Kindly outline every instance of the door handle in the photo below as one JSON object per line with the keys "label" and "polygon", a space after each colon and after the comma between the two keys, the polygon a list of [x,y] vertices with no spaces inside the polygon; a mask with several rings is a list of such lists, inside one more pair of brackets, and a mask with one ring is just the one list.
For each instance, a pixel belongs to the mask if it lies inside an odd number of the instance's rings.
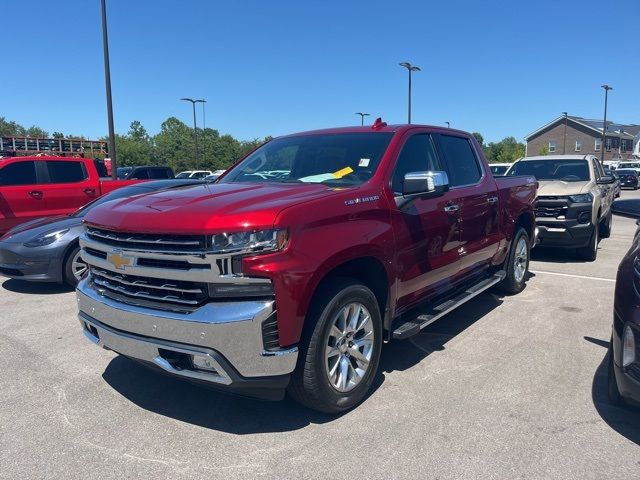
{"label": "door handle", "polygon": [[460,208],[459,205],[455,204],[450,204],[444,207],[444,211],[448,213],[453,213],[458,212]]}
{"label": "door handle", "polygon": [[35,190],[31,190],[33,191],[29,191],[28,194],[29,195],[34,198],[39,199],[43,197],[43,192],[41,191]]}
{"label": "door handle", "polygon": [[84,191],[84,193],[88,195],[92,195],[92,196],[96,194],[96,190],[92,188],[86,188],[82,191]]}
{"label": "door handle", "polygon": [[498,197],[488,197],[487,200],[488,203],[491,204],[496,204],[498,201]]}

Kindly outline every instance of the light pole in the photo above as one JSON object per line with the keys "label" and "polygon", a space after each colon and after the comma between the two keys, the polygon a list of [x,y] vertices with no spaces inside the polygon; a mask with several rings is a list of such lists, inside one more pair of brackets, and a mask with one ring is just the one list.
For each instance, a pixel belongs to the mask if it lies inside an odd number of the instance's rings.
{"label": "light pole", "polygon": [[364,123],[364,117],[366,116],[370,116],[370,114],[369,113],[359,112],[355,112],[356,115],[360,115],[361,117],[361,124],[363,127]]}
{"label": "light pole", "polygon": [[411,103],[412,81],[412,72],[422,71],[418,66],[414,66],[407,62],[401,62],[399,65],[407,69],[408,71],[408,124],[411,124],[411,111],[412,107]]}
{"label": "light pole", "polygon": [[566,141],[567,121],[567,112],[562,112],[564,117],[564,130],[563,149],[563,155],[566,154]]}
{"label": "light pole", "polygon": [[450,122],[449,121],[445,121],[447,122],[443,122],[447,124],[447,128],[450,128]]}
{"label": "light pole", "polygon": [[601,86],[605,91],[604,115],[603,128],[602,138],[601,145],[601,157],[600,161],[604,164],[605,145],[606,139],[606,133],[607,125],[606,123],[607,113],[608,91],[614,89],[606,84]]}
{"label": "light pole", "polygon": [[185,97],[179,100],[191,102],[193,109],[194,131],[194,136],[195,158],[195,165],[197,169],[198,165],[198,156],[197,133],[197,129],[196,114],[195,103],[204,103],[206,100],[198,99],[193,99]]}
{"label": "light pole", "polygon": [[108,43],[108,38],[106,12],[106,5],[105,0],[101,0],[102,25],[103,41],[104,66],[105,70],[106,97],[107,103],[108,127],[109,132],[108,145],[109,155],[111,159],[112,179],[117,180],[117,165],[115,139],[112,103],[109,54]]}

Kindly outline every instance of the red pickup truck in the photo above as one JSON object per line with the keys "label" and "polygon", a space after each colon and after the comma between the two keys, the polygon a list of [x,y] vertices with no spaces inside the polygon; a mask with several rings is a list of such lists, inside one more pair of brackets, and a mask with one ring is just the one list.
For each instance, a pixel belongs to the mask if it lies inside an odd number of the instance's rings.
{"label": "red pickup truck", "polygon": [[25,157],[0,158],[0,236],[16,225],[35,218],[71,213],[95,198],[122,186],[134,183],[137,181],[119,181],[101,180],[98,168],[104,169],[103,165],[97,164],[93,159],[58,157]]}
{"label": "red pickup truck", "polygon": [[323,412],[340,412],[361,402],[376,375],[383,341],[407,338],[494,284],[513,294],[523,289],[535,232],[534,201],[538,184],[533,177],[493,177],[476,139],[462,131],[415,125],[389,126],[378,120],[373,126],[315,131],[276,138],[249,154],[222,176],[219,182],[128,199],[92,210],[85,218],[87,228],[80,240],[82,256],[91,269],[77,288],[80,321],[86,337],[95,343],[178,376],[242,394],[281,399],[286,387],[303,404]]}

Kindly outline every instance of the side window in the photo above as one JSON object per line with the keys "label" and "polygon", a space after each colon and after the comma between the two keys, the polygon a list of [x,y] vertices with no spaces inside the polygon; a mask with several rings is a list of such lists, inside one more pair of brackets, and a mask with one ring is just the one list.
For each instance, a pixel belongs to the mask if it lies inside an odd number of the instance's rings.
{"label": "side window", "polygon": [[436,154],[431,135],[425,134],[418,134],[409,138],[405,143],[398,158],[395,168],[392,181],[392,188],[394,192],[399,193],[403,192],[403,184],[405,175],[410,172],[433,171],[441,170]]}
{"label": "side window", "polygon": [[600,171],[599,166],[600,166],[598,161],[594,159],[591,160],[591,161],[594,172],[595,178],[597,181],[602,175],[602,173]]}
{"label": "side window", "polygon": [[451,186],[458,186],[475,184],[481,179],[482,173],[476,157],[473,151],[469,140],[463,137],[459,137],[447,135],[440,135],[440,144],[450,171],[448,173]]}
{"label": "side window", "polygon": [[35,184],[37,183],[35,164],[33,161],[25,161],[23,162],[11,163],[0,169],[0,186],[26,185]]}
{"label": "side window", "polygon": [[150,169],[149,172],[149,178],[152,179],[167,179],[169,178],[168,173],[165,169]]}
{"label": "side window", "polygon": [[132,180],[135,179],[145,180],[150,178],[149,171],[148,169],[142,169],[135,172],[127,178]]}
{"label": "side window", "polygon": [[46,161],[51,183],[73,183],[85,180],[87,176],[84,166],[81,162],[71,161]]}

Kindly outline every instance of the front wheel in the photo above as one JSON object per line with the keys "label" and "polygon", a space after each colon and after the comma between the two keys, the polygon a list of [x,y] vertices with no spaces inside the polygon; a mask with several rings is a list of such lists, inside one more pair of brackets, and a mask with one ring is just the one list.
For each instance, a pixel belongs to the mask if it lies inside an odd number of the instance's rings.
{"label": "front wheel", "polygon": [[79,245],[77,245],[66,255],[63,267],[63,276],[65,283],[74,288],[75,288],[87,271],[88,266],[82,259]]}
{"label": "front wheel", "polygon": [[525,286],[526,275],[529,266],[530,250],[530,244],[529,237],[526,231],[520,227],[516,231],[511,243],[511,247],[503,268],[507,276],[497,285],[499,289],[506,293],[513,294],[521,292]]}
{"label": "front wheel", "polygon": [[625,406],[626,403],[620,393],[615,376],[613,352],[612,344],[614,343],[612,339],[608,351],[608,370],[607,389],[608,397],[610,401],[613,405],[620,406]]}
{"label": "front wheel", "polygon": [[306,320],[307,324],[300,343],[300,352],[297,366],[292,376],[289,391],[294,398],[309,408],[327,413],[337,413],[350,409],[363,400],[373,381],[379,364],[382,342],[382,321],[377,299],[368,287],[354,280],[348,279],[338,279],[331,282],[331,286],[322,289],[314,300]]}
{"label": "front wheel", "polygon": [[600,231],[599,234],[601,239],[605,239],[610,237],[612,228],[612,212],[610,211],[606,218],[606,220],[602,221],[599,226]]}
{"label": "front wheel", "polygon": [[588,245],[586,247],[578,248],[577,251],[578,255],[583,259],[587,261],[595,261],[597,257],[598,246],[599,240],[599,230],[600,232],[599,223],[594,227],[593,232]]}

